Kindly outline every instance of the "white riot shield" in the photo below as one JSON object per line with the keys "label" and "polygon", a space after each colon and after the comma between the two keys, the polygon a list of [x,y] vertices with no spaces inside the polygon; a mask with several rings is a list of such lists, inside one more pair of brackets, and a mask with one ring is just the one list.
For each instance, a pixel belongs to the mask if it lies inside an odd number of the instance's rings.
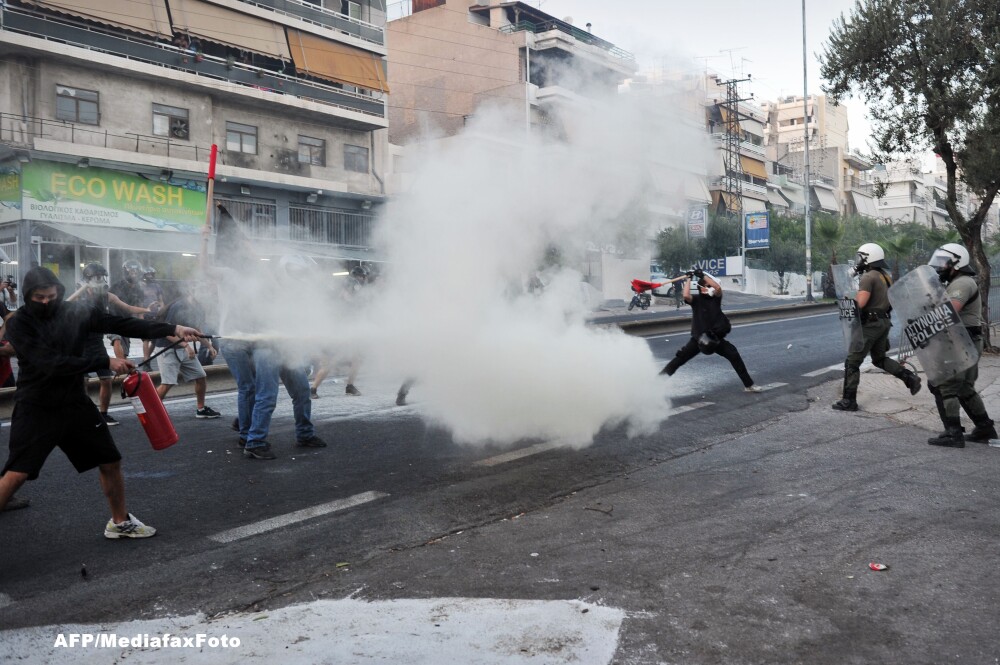
{"label": "white riot shield", "polygon": [[835,290],[840,308],[840,320],[844,336],[847,353],[863,350],[863,338],[862,325],[857,310],[855,300],[857,289],[852,269],[848,265],[836,264],[831,266]]}
{"label": "white riot shield", "polygon": [[963,325],[934,269],[926,265],[922,265],[908,273],[894,284],[888,291],[889,300],[899,319],[904,324],[903,333],[912,346],[924,369],[929,383],[939,385],[972,366],[978,361],[978,350]]}

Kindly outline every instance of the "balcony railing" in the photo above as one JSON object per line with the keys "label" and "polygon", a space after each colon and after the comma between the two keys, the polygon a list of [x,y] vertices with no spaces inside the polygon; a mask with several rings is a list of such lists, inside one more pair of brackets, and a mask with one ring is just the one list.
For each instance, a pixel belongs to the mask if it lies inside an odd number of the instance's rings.
{"label": "balcony railing", "polygon": [[208,162],[211,146],[199,146],[186,141],[128,132],[118,134],[85,125],[79,125],[71,122],[0,113],[0,143],[31,149],[35,139],[45,139],[95,147],[99,147],[187,160]]}
{"label": "balcony railing", "polygon": [[379,45],[384,45],[385,41],[383,28],[374,24],[300,0],[240,0],[244,3],[272,10],[277,13],[328,28],[333,28]]}
{"label": "balcony railing", "polygon": [[[30,10],[7,6],[2,9],[2,30],[13,32],[123,58],[127,61],[140,62],[197,75],[207,83],[221,81],[259,90],[317,101],[332,106],[385,119],[385,104],[383,100],[279,72],[204,54],[194,59],[176,46],[119,33],[111,34],[68,18],[57,20]],[[164,76],[169,78],[170,72],[165,71]],[[123,61],[123,67],[128,67],[128,63]]]}
{"label": "balcony railing", "polygon": [[578,41],[600,48],[617,58],[631,62],[635,62],[635,56],[631,53],[613,45],[606,41],[596,37],[588,32],[558,21],[539,23],[535,23],[528,21],[521,21],[515,24],[510,24],[500,27],[499,31],[503,33],[509,33],[525,31],[537,34],[548,32],[552,30],[557,30],[571,36]]}
{"label": "balcony railing", "polygon": [[[758,145],[746,140],[740,140],[740,147],[741,151],[745,151],[757,157],[763,158],[765,155],[765,147],[762,145]],[[711,135],[713,139],[718,142],[725,142],[729,136],[726,133],[716,132]]]}

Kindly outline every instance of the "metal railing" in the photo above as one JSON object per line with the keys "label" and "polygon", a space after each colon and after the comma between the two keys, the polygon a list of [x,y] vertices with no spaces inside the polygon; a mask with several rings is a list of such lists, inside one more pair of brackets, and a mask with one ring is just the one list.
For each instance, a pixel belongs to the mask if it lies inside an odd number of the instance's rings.
{"label": "metal railing", "polygon": [[251,200],[242,200],[219,197],[215,197],[215,202],[223,204],[229,213],[240,225],[246,234],[255,239],[276,239],[277,235],[276,213],[277,207],[275,203],[271,201]]}
{"label": "metal railing", "polygon": [[33,148],[35,139],[45,139],[97,147],[197,161],[207,161],[210,153],[210,146],[201,146],[164,137],[127,132],[119,134],[86,125],[81,125],[67,121],[46,119],[0,112],[0,142],[20,147]]}
{"label": "metal railing", "polygon": [[304,21],[321,27],[342,30],[352,35],[376,44],[384,45],[384,29],[379,26],[321,6],[299,0],[240,0],[241,2],[270,10],[282,15]]}
{"label": "metal railing", "polygon": [[613,56],[623,60],[634,62],[636,57],[631,53],[613,45],[583,30],[555,21],[538,24],[527,21],[520,21],[515,24],[510,24],[500,27],[498,32],[507,33],[525,31],[537,34],[557,30],[571,36],[578,41],[601,48]]}
{"label": "metal railing", "polygon": [[289,209],[289,239],[293,241],[324,244],[331,244],[353,248],[369,248],[374,219],[374,215],[350,210],[327,208],[319,208],[291,205]]}

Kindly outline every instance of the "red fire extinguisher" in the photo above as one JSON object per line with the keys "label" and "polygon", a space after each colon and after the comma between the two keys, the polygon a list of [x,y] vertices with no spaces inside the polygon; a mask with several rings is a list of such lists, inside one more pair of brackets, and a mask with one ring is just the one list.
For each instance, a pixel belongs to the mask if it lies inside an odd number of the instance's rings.
{"label": "red fire extinguisher", "polygon": [[122,397],[130,400],[153,448],[157,450],[165,449],[178,441],[179,437],[160,398],[155,389],[152,380],[146,372],[138,371],[132,371],[123,381],[121,393]]}

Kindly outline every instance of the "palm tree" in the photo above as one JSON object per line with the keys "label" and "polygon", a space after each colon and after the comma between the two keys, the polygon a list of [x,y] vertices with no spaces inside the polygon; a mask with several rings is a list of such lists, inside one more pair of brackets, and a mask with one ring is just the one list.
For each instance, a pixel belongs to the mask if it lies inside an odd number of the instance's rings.
{"label": "palm tree", "polygon": [[917,242],[917,238],[907,233],[899,233],[892,238],[883,241],[884,248],[888,256],[895,258],[892,264],[892,271],[891,275],[894,283],[899,277],[901,260],[910,256]]}
{"label": "palm tree", "polygon": [[830,297],[829,291],[833,289],[833,278],[832,265],[837,263],[836,249],[844,237],[845,227],[838,219],[831,217],[822,217],[817,219],[814,232],[816,244],[821,248],[829,251],[831,258],[830,264],[827,268],[827,287],[824,291],[824,297]]}

